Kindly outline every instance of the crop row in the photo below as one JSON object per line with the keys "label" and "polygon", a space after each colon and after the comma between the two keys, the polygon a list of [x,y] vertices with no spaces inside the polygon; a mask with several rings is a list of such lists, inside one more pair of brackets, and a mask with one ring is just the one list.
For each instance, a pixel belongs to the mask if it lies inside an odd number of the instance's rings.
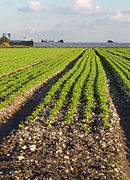
{"label": "crop row", "polygon": [[83,50],[81,50],[77,49],[72,53],[67,54],[61,57],[46,61],[35,66],[33,66],[27,69],[2,78],[0,78],[0,108],[2,108],[15,99],[16,96],[20,95],[27,90],[33,86],[43,81],[66,66],[67,62],[68,63],[77,57]]}
{"label": "crop row", "polygon": [[130,57],[130,52],[129,48],[122,48],[124,49],[120,48],[115,49],[117,48],[110,48],[106,50],[110,52],[111,52],[111,53],[120,57],[123,58],[124,62],[129,63]]}
{"label": "crop row", "polygon": [[91,56],[87,57],[85,59],[87,63],[86,63],[82,73],[81,72],[80,76],[75,83],[72,89],[71,96],[70,104],[66,114],[66,119],[65,123],[69,123],[73,120],[73,116],[75,111],[76,110],[78,105],[79,105],[80,98],[82,94],[82,91],[84,86],[85,80],[86,80],[88,76],[90,71],[90,67],[92,58]]}
{"label": "crop row", "polygon": [[16,70],[38,62],[42,61],[46,59],[51,58],[68,53],[70,53],[75,50],[74,48],[70,49],[72,48],[3,48],[1,49],[0,50],[0,75],[6,73]]}
{"label": "crop row", "polygon": [[82,96],[83,96],[85,103],[85,107],[83,113],[84,113],[83,128],[84,129],[88,129],[88,125],[91,114],[93,109],[94,95],[96,95],[99,105],[100,112],[102,113],[102,119],[105,127],[110,127],[109,120],[109,114],[108,101],[105,90],[106,86],[105,76],[103,68],[99,58],[94,52],[91,48],[90,50],[85,53],[83,57],[79,59],[77,63],[75,64],[71,70],[66,73],[63,77],[58,80],[56,84],[54,84],[48,92],[42,103],[34,110],[30,116],[28,116],[26,123],[32,121],[39,115],[42,110],[46,108],[51,101],[57,91],[59,90],[58,95],[58,99],[54,102],[53,103],[53,107],[49,110],[49,114],[46,119],[46,124],[50,124],[55,118],[58,114],[63,105],[66,101],[66,97],[70,94],[70,99],[66,113],[64,123],[70,123],[74,118],[74,114],[80,102],[81,95]]}
{"label": "crop row", "polygon": [[113,57],[111,58],[120,64],[120,68],[121,66],[125,69],[123,69],[124,73],[126,69],[128,72],[130,70],[129,63],[130,62],[128,62],[122,57],[118,55],[116,55],[107,50],[106,51],[107,53],[111,53],[112,54],[107,54],[107,56]]}
{"label": "crop row", "polygon": [[[81,61],[80,65],[77,69],[77,64],[73,67],[71,71],[73,71],[73,68],[74,70],[76,66],[76,70],[63,85],[63,86],[59,94],[59,98],[54,105],[54,107],[50,110],[49,115],[47,119],[49,122],[52,121],[53,121],[55,115],[56,116],[58,112],[58,111],[62,106],[62,105],[64,102],[72,86],[75,82],[76,80],[83,70],[86,63],[86,59],[83,57],[84,58],[80,58],[79,61]],[[33,119],[38,114],[39,114],[42,108],[46,108],[44,107],[46,106],[48,102],[48,98],[50,101],[53,94],[54,95],[55,90],[58,89],[59,88],[59,84],[61,85],[60,81],[61,82],[65,80],[63,79],[67,77],[62,77],[63,80],[58,79],[60,80],[56,83],[56,89],[55,88],[54,89],[55,85],[51,89],[50,93],[48,93],[47,98],[45,98],[44,102],[39,106],[35,112],[34,111],[31,117],[30,116],[28,120]],[[70,74],[70,72],[67,73]],[[67,74],[66,76],[68,76]],[[49,99],[48,97],[49,95]]]}
{"label": "crop row", "polygon": [[124,73],[128,80],[129,78],[130,80],[130,70],[129,66],[124,64],[120,59],[120,58],[111,54],[110,56],[109,54],[105,52],[106,54],[105,58],[106,56],[110,59],[111,59],[112,62]]}
{"label": "crop row", "polygon": [[129,74],[129,70],[128,73],[127,77],[126,77],[126,76],[122,70],[121,71],[121,67],[120,69],[118,64],[117,66],[118,63],[116,62],[114,63],[111,56],[109,56],[102,50],[97,50],[100,55],[106,58],[103,59],[104,62],[105,60],[108,65],[108,68],[112,68],[114,72],[115,71],[116,72],[119,78],[123,83],[128,91],[130,90],[130,82],[128,78],[126,78],[129,77],[130,77]]}
{"label": "crop row", "polygon": [[84,129],[88,128],[87,127],[88,122],[89,124],[89,120],[91,116],[92,108],[93,110],[94,94],[94,88],[96,76],[96,64],[95,59],[96,61],[96,56],[94,55],[90,58],[92,58],[92,61],[90,74],[88,78],[86,79],[84,87],[83,94],[85,102],[84,116],[85,124],[83,126]]}
{"label": "crop row", "polygon": [[106,80],[104,70],[99,57],[97,56],[96,55],[97,71],[97,78],[95,86],[96,94],[97,94],[97,98],[99,103],[100,111],[102,114],[102,119],[104,123],[105,128],[106,127],[110,127],[109,118],[110,110],[109,112],[108,104],[108,100],[107,98],[105,88],[106,90]]}

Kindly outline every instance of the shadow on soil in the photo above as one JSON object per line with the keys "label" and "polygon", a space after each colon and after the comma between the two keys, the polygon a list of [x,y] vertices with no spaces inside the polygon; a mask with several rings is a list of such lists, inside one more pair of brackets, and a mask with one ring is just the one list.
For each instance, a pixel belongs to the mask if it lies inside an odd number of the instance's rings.
{"label": "shadow on soil", "polygon": [[130,156],[129,152],[130,146],[130,114],[130,97],[125,93],[124,92],[120,87],[119,83],[115,75],[115,74],[111,68],[110,64],[104,59],[106,58],[102,56],[96,51],[95,51],[98,56],[99,56],[105,71],[110,83],[109,82],[110,92],[111,96],[115,106],[117,110],[117,112],[120,118],[120,124],[124,132],[125,138],[126,138],[125,142],[127,147],[127,149],[125,149],[127,153],[127,158],[130,162]]}
{"label": "shadow on soil", "polygon": [[8,120],[6,124],[2,124],[0,128],[0,141],[5,137],[9,135],[9,134],[14,132],[12,131],[18,129],[18,126],[21,121],[25,122],[26,117],[30,115],[34,109],[38,106],[41,101],[46,95],[46,94],[49,90],[53,84],[55,84],[58,80],[60,78],[67,72],[71,69],[78,60],[78,59],[82,57],[85,51],[82,52],[77,58],[67,65],[65,69],[61,72],[59,73],[54,77],[46,83],[34,94],[32,98],[27,101],[23,107],[18,111]]}

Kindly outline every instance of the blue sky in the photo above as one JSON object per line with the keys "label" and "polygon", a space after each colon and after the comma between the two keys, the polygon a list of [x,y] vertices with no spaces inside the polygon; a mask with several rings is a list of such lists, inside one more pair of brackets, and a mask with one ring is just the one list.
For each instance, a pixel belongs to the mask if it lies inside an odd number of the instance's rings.
{"label": "blue sky", "polygon": [[41,39],[54,40],[64,39],[67,42],[105,42],[109,39],[120,42],[130,42],[130,0],[0,0],[0,37],[3,32],[9,33],[10,31],[12,39],[22,39],[26,36],[28,40],[33,39],[35,41],[40,41]]}

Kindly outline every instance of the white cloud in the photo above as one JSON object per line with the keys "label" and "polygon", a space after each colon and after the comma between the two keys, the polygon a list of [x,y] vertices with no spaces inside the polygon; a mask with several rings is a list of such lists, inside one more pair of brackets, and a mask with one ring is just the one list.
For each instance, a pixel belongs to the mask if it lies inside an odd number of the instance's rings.
{"label": "white cloud", "polygon": [[73,13],[88,14],[100,14],[104,12],[104,10],[98,5],[94,6],[92,3],[92,0],[74,0],[73,4],[71,4],[73,5],[69,7],[62,4],[56,4],[56,8],[57,6],[58,8],[63,10],[64,14],[66,9],[66,12]]}
{"label": "white cloud", "polygon": [[118,10],[115,15],[111,16],[112,21],[113,19],[117,20],[121,20],[124,19],[124,16],[120,10]]}
{"label": "white cloud", "polygon": [[33,11],[39,11],[43,10],[43,6],[39,3],[41,2],[35,1],[30,1],[28,4],[28,8]]}
{"label": "white cloud", "polygon": [[74,9],[72,10],[75,10],[81,13],[90,14],[102,13],[101,12],[102,10],[100,6],[99,5],[95,6],[92,4],[91,0],[74,0],[74,3],[72,8]]}
{"label": "white cloud", "polygon": [[33,0],[33,1],[28,2],[28,3],[27,7],[20,8],[19,10],[22,11],[27,12],[25,11],[29,12],[27,11],[32,11],[36,12],[40,11],[44,9],[44,6],[38,1]]}
{"label": "white cloud", "polygon": [[88,15],[92,15],[93,17],[93,18],[97,19],[97,18],[102,21],[102,19],[107,19],[109,21],[124,22],[130,22],[130,8],[126,9],[125,11],[117,10],[110,8],[112,9],[105,9],[98,5],[93,5],[92,0],[73,0],[73,2],[71,6],[67,6],[63,4],[56,4],[57,9],[61,12],[61,13],[66,14]]}
{"label": "white cloud", "polygon": [[114,15],[110,16],[110,19],[113,21],[128,22],[130,22],[130,15],[126,14],[124,14],[121,10],[117,10]]}
{"label": "white cloud", "polygon": [[74,0],[73,8],[77,9],[78,8],[88,8],[86,9],[91,8],[92,8],[92,5],[91,0]]}

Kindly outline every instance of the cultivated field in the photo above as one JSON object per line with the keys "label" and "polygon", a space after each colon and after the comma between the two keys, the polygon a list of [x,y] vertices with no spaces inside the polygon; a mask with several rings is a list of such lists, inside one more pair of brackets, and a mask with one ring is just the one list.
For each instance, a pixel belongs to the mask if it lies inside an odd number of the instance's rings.
{"label": "cultivated field", "polygon": [[103,180],[116,179],[129,179],[128,158],[128,146],[130,127],[129,115],[130,103],[130,49],[128,48],[36,48],[16,48],[12,49],[1,49],[0,54],[0,141],[0,179],[89,179],[99,179]]}

